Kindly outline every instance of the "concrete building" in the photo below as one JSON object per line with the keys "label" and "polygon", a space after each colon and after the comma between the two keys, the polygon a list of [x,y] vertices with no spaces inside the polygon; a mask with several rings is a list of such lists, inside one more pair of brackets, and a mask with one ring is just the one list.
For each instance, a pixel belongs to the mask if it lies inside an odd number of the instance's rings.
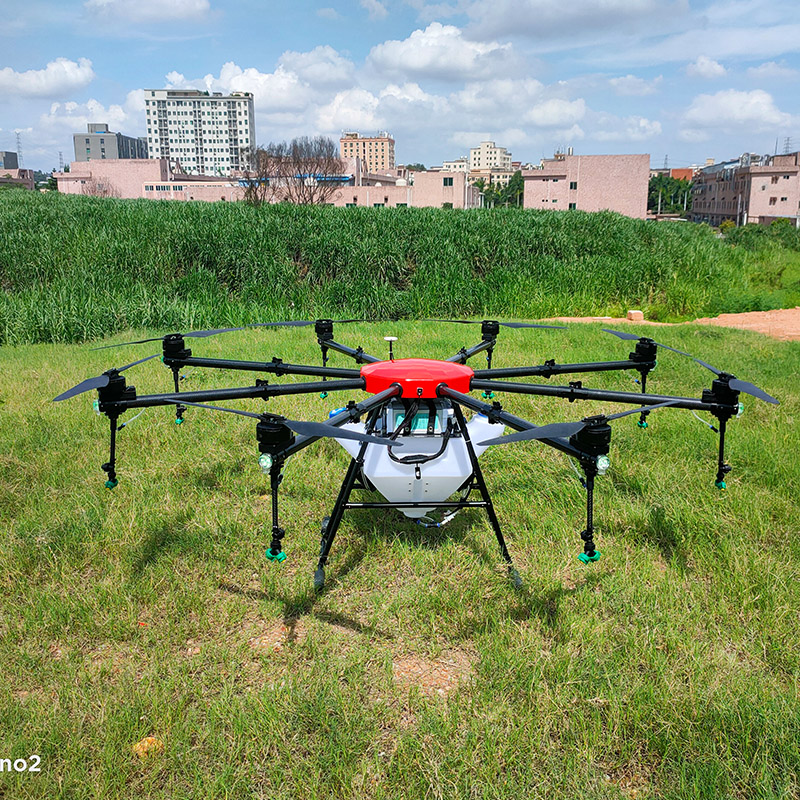
{"label": "concrete building", "polygon": [[0,168],[0,184],[21,186],[31,190],[35,189],[34,171],[29,169],[9,168]]}
{"label": "concrete building", "polygon": [[340,139],[340,155],[342,159],[359,158],[364,162],[367,172],[378,172],[395,168],[395,141],[388,132],[380,132],[374,137],[362,136],[357,132],[345,132]]}
{"label": "concrete building", "polygon": [[253,96],[248,92],[235,92],[230,95],[187,89],[183,90],[145,90],[148,155],[151,159],[178,159],[186,172],[195,175],[206,174],[228,176],[233,172],[250,169],[250,152],[256,146]]}
{"label": "concrete building", "polygon": [[502,171],[507,171],[511,169],[512,157],[505,147],[497,147],[494,141],[485,141],[475,148],[470,148],[469,155],[469,171],[471,173],[488,169],[498,169]]}
{"label": "concrete building", "polygon": [[146,137],[135,138],[116,132],[109,131],[108,125],[104,123],[89,123],[86,134],[73,134],[75,161],[83,161],[109,159],[144,159],[148,157]]}
{"label": "concrete building", "polygon": [[[185,201],[234,201],[243,199],[247,179],[189,175],[176,163],[164,158],[140,160],[100,160],[72,163],[70,172],[55,172],[55,176],[61,193],[132,199],[140,198]],[[340,206],[401,207],[405,206],[450,208],[476,208],[480,202],[479,192],[468,184],[465,173],[415,172],[413,186],[400,169],[381,174],[366,172],[357,161],[346,162],[346,174],[342,176],[342,184],[328,200],[328,204]]]}
{"label": "concrete building", "polygon": [[439,169],[442,171],[451,172],[460,172],[469,173],[469,158],[465,156],[454,160],[448,161],[444,161]]}
{"label": "concrete building", "polygon": [[650,170],[648,154],[579,156],[568,153],[557,153],[553,159],[546,159],[542,161],[539,169],[522,171],[524,182],[524,207],[534,209],[568,210],[573,209],[588,211],[611,210],[633,218],[646,218],[648,189]]}
{"label": "concrete building", "polygon": [[4,151],[0,151],[0,169],[19,169],[18,157],[16,152]]}
{"label": "concrete building", "polygon": [[181,169],[178,163],[162,158],[152,159],[95,160],[87,162],[72,162],[69,172],[53,172],[60,193],[129,199],[157,199],[213,201],[233,201],[243,198],[243,189],[239,180],[222,177],[189,175]]}
{"label": "concrete building", "polygon": [[760,156],[756,154],[744,154],[738,159],[711,165],[699,171],[694,177],[691,220],[717,226],[727,219],[739,225],[754,223],[767,224],[777,218],[788,218],[800,227],[800,151],[788,154]]}

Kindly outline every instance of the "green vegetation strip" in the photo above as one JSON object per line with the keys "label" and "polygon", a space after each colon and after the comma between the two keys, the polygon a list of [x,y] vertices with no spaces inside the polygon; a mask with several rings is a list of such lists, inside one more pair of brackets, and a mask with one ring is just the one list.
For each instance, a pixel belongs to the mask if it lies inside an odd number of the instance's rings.
{"label": "green vegetation strip", "polygon": [[552,212],[500,209],[465,212],[439,209],[348,209],[283,205],[253,208],[241,203],[180,203],[118,200],[6,191],[0,199],[0,343],[79,342],[131,328],[199,329],[261,321],[332,316],[419,318],[462,315],[533,319],[557,315],[623,315],[628,308],[641,308],[650,319],[671,320],[715,313],[800,304],[800,255],[791,241],[770,237],[745,248],[716,238],[710,228],[683,223],[653,223],[608,213]]}
{"label": "green vegetation strip", "polygon": [[[327,590],[317,598],[310,589],[322,517],[329,512],[348,459],[337,442],[321,441],[292,459],[281,490],[288,559],[282,566],[265,562],[270,508],[251,421],[189,409],[184,426],[173,425],[174,409],[150,409],[119,434],[119,487],[109,493],[99,466],[107,457],[107,421],[91,414],[91,394],[53,405],[48,398],[109,366],[157,351],[151,344],[100,353],[75,345],[30,345],[0,349],[0,755],[11,760],[40,755],[41,773],[0,773],[0,797],[195,800],[207,798],[671,798],[787,798],[796,796],[800,779],[800,547],[798,434],[800,346],[744,332],[684,327],[660,331],[661,340],[765,387],[783,402],[776,408],[745,397],[745,415],[730,424],[728,491],[713,487],[717,437],[687,412],[668,409],[653,414],[645,431],[627,417],[615,425],[609,474],[597,481],[598,564],[579,563],[584,495],[564,456],[537,443],[489,450],[481,462],[525,590],[512,589],[482,513],[464,513],[444,530],[421,530],[394,513],[347,512],[329,564]],[[496,365],[625,357],[630,347],[592,326],[573,326],[567,331],[502,331]],[[343,340],[383,355],[386,335],[397,335],[396,354],[443,357],[472,342],[463,327],[398,323],[350,326]],[[197,355],[317,361],[312,335],[260,330],[229,334],[194,343]],[[666,351],[648,385],[655,392],[699,394],[712,375],[691,361]],[[538,422],[579,419],[603,406],[500,396],[510,410]],[[270,401],[269,408],[297,419],[322,419],[346,398],[306,396]],[[169,390],[171,374],[155,359],[125,373],[141,392]],[[195,370],[184,389],[250,383],[256,376]],[[589,386],[631,389],[631,374],[587,378]],[[131,751],[145,737],[155,737],[148,757]]]}

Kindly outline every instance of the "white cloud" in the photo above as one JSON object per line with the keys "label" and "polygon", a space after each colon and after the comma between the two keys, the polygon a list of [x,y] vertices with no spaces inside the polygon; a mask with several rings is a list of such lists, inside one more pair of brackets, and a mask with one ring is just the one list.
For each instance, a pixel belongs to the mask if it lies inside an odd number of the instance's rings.
{"label": "white cloud", "polygon": [[600,117],[600,129],[592,132],[592,137],[600,141],[624,141],[635,142],[644,141],[662,133],[662,127],[660,122],[651,120],[638,116],[631,116],[621,119],[603,113]]}
{"label": "white cloud", "polygon": [[725,67],[718,62],[704,55],[700,55],[695,61],[687,66],[685,71],[688,76],[704,79],[713,79],[720,78],[726,75],[727,71]]}
{"label": "white cloud", "polygon": [[644,29],[651,27],[656,19],[682,16],[688,9],[688,0],[676,0],[670,4],[659,0],[573,0],[567,4],[559,0],[497,0],[491,3],[477,0],[469,5],[467,12],[474,22],[470,30],[471,34],[487,36],[522,35],[545,41],[554,37],[572,38],[584,32],[591,32],[595,35],[602,30],[611,30],[617,33],[640,27]]}
{"label": "white cloud", "polygon": [[355,67],[353,63],[339,54],[334,48],[325,45],[319,46],[308,52],[300,52],[288,51],[283,53],[279,60],[279,66],[295,74],[302,80],[313,86],[321,86],[351,84],[355,82]]}
{"label": "white cloud", "polygon": [[355,88],[338,93],[331,102],[322,107],[317,114],[317,123],[320,129],[327,132],[364,129],[373,130],[384,127],[384,121],[376,114],[379,103],[379,99],[366,90]]}
{"label": "white cloud", "polygon": [[663,80],[663,76],[659,76],[649,81],[630,74],[625,76],[610,79],[609,83],[617,94],[625,96],[644,96],[656,93],[660,84]]}
{"label": "white cloud", "polygon": [[388,14],[386,7],[378,0],[360,0],[360,4],[368,13],[370,20],[377,20],[385,18]]}
{"label": "white cloud", "polygon": [[580,121],[586,115],[586,104],[582,98],[572,101],[556,98],[545,101],[534,106],[524,115],[524,119],[535,126],[549,128],[562,128],[570,126]]}
{"label": "white cloud", "polygon": [[489,42],[470,41],[464,38],[461,29],[433,21],[425,30],[415,30],[406,40],[389,40],[372,48],[368,57],[368,66],[384,73],[447,80],[467,80],[492,76],[499,71],[507,71],[512,67],[513,56],[510,44],[501,44],[495,41]]}
{"label": "white cloud", "polygon": [[25,97],[58,97],[85,88],[95,77],[91,61],[82,57],[76,62],[63,58],[57,58],[41,70],[30,70],[23,72],[18,72],[9,67],[0,70],[0,95],[19,95]]}
{"label": "white cloud", "polygon": [[317,10],[316,13],[320,18],[331,20],[335,20],[340,18],[340,14],[333,8],[329,7],[325,7]]}
{"label": "white cloud", "polygon": [[[47,139],[57,143],[63,150],[63,141],[68,136],[71,143],[71,134],[86,131],[88,123],[107,123],[110,130],[132,136],[143,135],[145,127],[144,90],[136,90],[129,92],[124,103],[105,106],[93,98],[84,103],[68,102],[64,103],[56,102],[51,105],[49,112],[41,115],[36,130]],[[71,152],[66,160],[71,160]]]}
{"label": "white cloud", "polygon": [[87,11],[102,18],[147,23],[180,20],[200,20],[205,18],[210,10],[209,0],[86,0],[84,6]]}
{"label": "white cloud", "polygon": [[749,92],[730,89],[721,91],[713,95],[703,94],[696,96],[683,116],[683,126],[679,134],[681,138],[687,141],[703,141],[711,138],[711,132],[723,130],[727,133],[745,134],[749,133],[770,132],[788,128],[793,122],[792,116],[779,110],[770,94],[762,90],[754,90]]}
{"label": "white cloud", "polygon": [[499,79],[468,83],[464,88],[451,96],[452,105],[456,110],[473,115],[486,115],[494,117],[512,112],[515,116],[518,109],[525,109],[541,99],[544,87],[539,81],[531,78],[521,79]]}
{"label": "white cloud", "polygon": [[790,68],[784,63],[780,63],[773,61],[769,61],[756,67],[752,67],[747,70],[748,77],[758,80],[796,80],[800,75],[800,71]]}

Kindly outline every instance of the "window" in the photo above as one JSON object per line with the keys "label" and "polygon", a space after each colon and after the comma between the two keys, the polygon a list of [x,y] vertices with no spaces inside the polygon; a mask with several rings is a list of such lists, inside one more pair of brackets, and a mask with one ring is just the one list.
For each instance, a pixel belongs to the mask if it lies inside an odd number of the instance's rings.
{"label": "window", "polygon": [[445,209],[452,209],[453,207],[453,203],[451,202],[446,202],[442,204],[442,208]]}
{"label": "window", "polygon": [[777,199],[776,197],[770,197],[769,200],[769,205],[771,206],[776,205]]}
{"label": "window", "polygon": [[443,178],[443,186],[446,187],[452,187],[453,185],[453,178],[451,177],[447,177]]}
{"label": "window", "polygon": [[552,202],[553,204],[554,202],[554,204],[558,202],[558,200],[557,199],[553,199]]}
{"label": "window", "polygon": [[569,187],[570,190],[577,190],[577,181],[571,181]]}
{"label": "window", "polygon": [[781,202],[785,202],[789,199],[786,197],[781,197],[780,200]]}
{"label": "window", "polygon": [[771,181],[772,184],[776,184],[778,181],[778,176],[772,176]]}
{"label": "window", "polygon": [[576,208],[576,203],[574,202],[572,202],[568,204],[568,208],[571,210],[577,209]]}
{"label": "window", "polygon": [[373,207],[384,207],[384,203],[373,203]]}
{"label": "window", "polygon": [[346,207],[350,208],[351,207],[357,207],[357,203],[355,202],[351,202],[353,203],[346,203]]}

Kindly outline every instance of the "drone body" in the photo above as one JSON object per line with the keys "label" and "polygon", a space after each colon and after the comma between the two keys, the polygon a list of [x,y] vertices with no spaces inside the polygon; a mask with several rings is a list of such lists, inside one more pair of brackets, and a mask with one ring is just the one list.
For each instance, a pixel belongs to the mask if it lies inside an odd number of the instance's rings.
{"label": "drone body", "polygon": [[[694,359],[715,374],[711,388],[703,390],[700,399],[648,394],[645,387],[659,347],[689,356],[649,338],[608,330],[618,338],[636,340],[635,348],[625,360],[558,365],[553,359],[540,365],[492,369],[492,356],[501,326],[513,328],[551,328],[556,326],[483,320],[481,324],[481,341],[445,360],[412,358],[393,360],[393,337],[388,337],[391,358],[386,361],[333,340],[333,320],[261,323],[273,327],[314,325],[322,355],[322,366],[288,364],[277,358],[264,362],[195,358],[185,341],[240,329],[218,329],[162,337],[162,360],[174,375],[174,393],[140,396],[120,373],[159,354],[85,380],[54,399],[64,400],[91,389],[98,389],[98,409],[110,420],[110,460],[103,465],[109,490],[116,486],[116,437],[119,417],[130,409],[175,405],[177,422],[181,422],[188,407],[196,406],[255,418],[260,468],[269,475],[272,498],[272,541],[266,557],[273,562],[286,559],[281,543],[285,533],[278,520],[278,492],[287,458],[323,437],[336,438],[352,457],[330,515],[322,521],[320,552],[314,583],[318,590],[325,584],[324,568],[344,512],[350,509],[394,509],[423,525],[444,525],[465,508],[482,508],[486,513],[513,581],[520,584],[477,459],[491,446],[535,439],[575,459],[583,472],[587,503],[581,560],[588,564],[600,558],[594,544],[593,501],[595,478],[605,473],[612,434],[611,420],[638,412],[641,428],[652,411],[667,406],[711,413],[718,422],[719,443],[715,486],[723,489],[729,468],[724,459],[726,425],[739,411],[739,395],[742,391],[772,404],[778,401],[752,384]],[[538,426],[504,411],[498,402],[483,402],[501,392],[557,397],[572,401],[593,399],[640,406],[611,416],[599,415],[576,422]],[[318,392],[324,397],[339,391],[364,391],[372,396],[334,410],[325,422],[294,421],[278,415],[207,405],[224,400],[259,398]],[[179,372],[186,366],[323,378],[319,381],[272,384],[259,378],[253,386],[180,393]],[[598,372],[635,369],[640,375],[641,393],[589,389],[577,380],[565,386],[512,382],[504,379]],[[331,349],[354,359],[359,369],[327,367]],[[487,370],[473,370],[466,362],[480,352],[486,352]],[[380,493],[382,499],[353,500],[353,492]],[[517,432],[501,437],[505,425]],[[483,401],[469,395],[481,390]]]}

